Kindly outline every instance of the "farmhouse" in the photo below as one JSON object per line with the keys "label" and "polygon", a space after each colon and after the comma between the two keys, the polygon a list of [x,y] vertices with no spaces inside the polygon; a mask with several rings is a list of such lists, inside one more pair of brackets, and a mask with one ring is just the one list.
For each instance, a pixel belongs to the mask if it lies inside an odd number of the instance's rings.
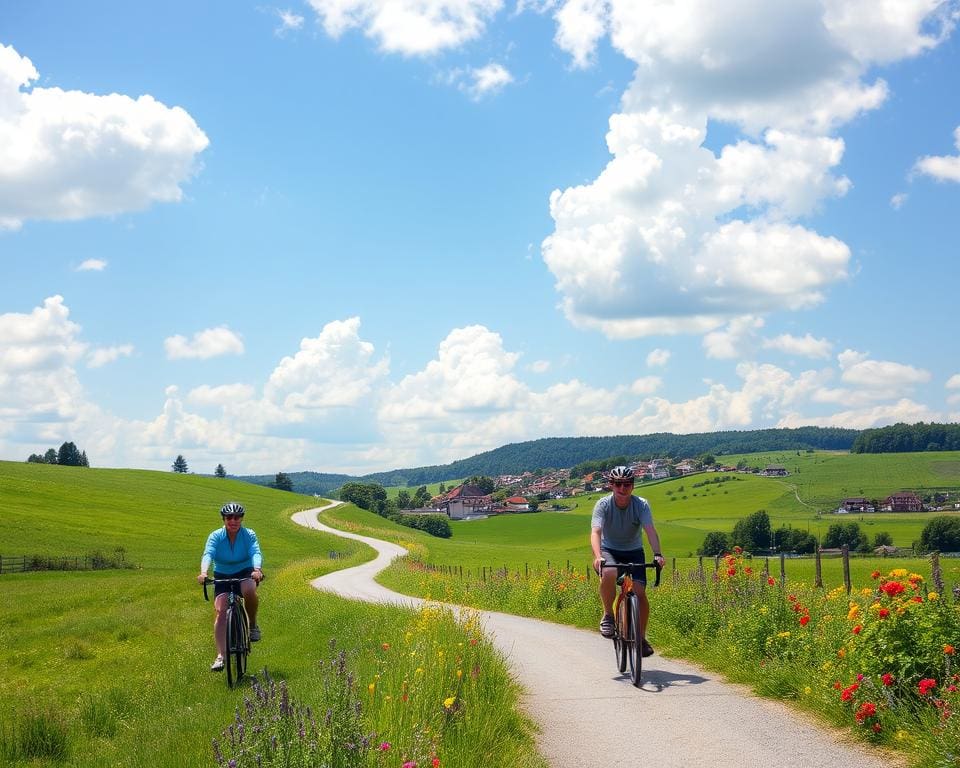
{"label": "farmhouse", "polygon": [[901,491],[888,496],[884,501],[882,507],[883,511],[902,512],[918,512],[923,511],[923,506],[922,501],[916,493],[909,491]]}
{"label": "farmhouse", "polygon": [[471,515],[488,512],[492,505],[492,499],[490,494],[485,494],[481,488],[473,485],[463,484],[451,490],[441,497],[435,505],[450,518],[456,520],[463,519]]}
{"label": "farmhouse", "polygon": [[875,511],[873,505],[864,497],[851,497],[842,500],[835,513],[839,514],[873,512]]}
{"label": "farmhouse", "polygon": [[787,476],[790,474],[784,465],[770,464],[760,472],[760,476],[771,477],[778,477]]}

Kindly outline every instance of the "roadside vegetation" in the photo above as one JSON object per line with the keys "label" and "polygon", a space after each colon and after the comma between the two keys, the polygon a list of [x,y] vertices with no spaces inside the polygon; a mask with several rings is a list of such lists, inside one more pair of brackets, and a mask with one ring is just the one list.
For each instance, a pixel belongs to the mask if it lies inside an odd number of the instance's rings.
{"label": "roadside vegetation", "polygon": [[[231,724],[237,739],[237,712],[246,713],[256,694],[252,685],[228,690],[222,675],[210,673],[212,610],[195,581],[203,540],[219,524],[218,509],[227,499],[241,499],[249,511],[244,523],[257,531],[265,550],[267,578],[260,593],[264,640],[254,646],[249,668],[267,685],[263,669],[297,707],[309,707],[318,724],[348,697],[361,707],[357,727],[373,746],[362,762],[351,760],[340,765],[400,766],[413,759],[421,766],[480,766],[495,749],[513,766],[544,768],[533,744],[530,724],[518,713],[517,692],[503,661],[471,626],[441,611],[426,613],[343,601],[312,589],[310,580],[331,570],[362,562],[373,554],[366,546],[297,526],[288,518],[298,509],[316,505],[314,498],[292,507],[290,494],[229,480],[180,474],[0,462],[0,517],[4,552],[61,555],[122,548],[136,569],[2,574],[4,598],[0,606],[0,763],[5,766],[189,767],[217,765],[213,742],[216,738],[224,764],[256,765],[256,754],[229,758]],[[427,537],[396,525],[406,536]],[[297,729],[291,750],[301,746]],[[450,663],[438,665],[440,651]],[[275,758],[262,753],[261,765]],[[403,710],[396,700],[406,694]]]}

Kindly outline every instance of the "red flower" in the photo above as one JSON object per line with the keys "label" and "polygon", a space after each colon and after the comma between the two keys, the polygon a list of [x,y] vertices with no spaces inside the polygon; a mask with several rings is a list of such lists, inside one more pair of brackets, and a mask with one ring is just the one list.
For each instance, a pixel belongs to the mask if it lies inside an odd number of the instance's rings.
{"label": "red flower", "polygon": [[833,687],[833,688],[837,690],[841,690],[842,686],[842,683],[838,680],[834,682]]}
{"label": "red flower", "polygon": [[904,592],[906,587],[899,581],[890,581],[882,584],[881,583],[880,590],[887,594],[891,598]]}
{"label": "red flower", "polygon": [[935,688],[937,684],[935,679],[927,678],[919,681],[918,686],[919,695],[925,696]]}
{"label": "red flower", "polygon": [[859,684],[854,683],[841,691],[841,700],[845,702],[850,701],[853,697],[854,694],[859,687]]}
{"label": "red flower", "polygon": [[751,567],[745,567],[744,569],[744,573],[748,575],[752,574],[752,572],[753,572]]}
{"label": "red flower", "polygon": [[804,615],[800,617],[799,622],[801,626],[805,626],[809,623],[810,619],[810,618],[809,614],[804,614]]}
{"label": "red flower", "polygon": [[736,555],[742,554],[743,550],[740,546],[735,546],[733,550]]}
{"label": "red flower", "polygon": [[734,567],[730,567],[727,571],[727,576],[732,576],[736,575],[736,568]]}
{"label": "red flower", "polygon": [[890,610],[884,607],[879,609],[878,614],[879,618],[884,619],[890,616]]}
{"label": "red flower", "polygon": [[775,581],[774,578],[770,577],[768,577],[767,582],[767,584],[771,586],[775,585]]}
{"label": "red flower", "polygon": [[852,629],[853,634],[858,635],[861,633],[862,629],[862,625],[857,624],[859,625],[855,625]]}
{"label": "red flower", "polygon": [[949,655],[953,655],[955,651],[954,645],[949,644],[945,644],[943,647],[944,654]]}
{"label": "red flower", "polygon": [[879,733],[882,729],[882,725],[878,722],[873,724],[872,729],[874,733]]}
{"label": "red flower", "polygon": [[881,680],[884,686],[890,686],[894,684],[895,679],[893,675],[889,673],[885,673],[881,676]]}
{"label": "red flower", "polygon": [[863,702],[854,715],[857,722],[862,724],[866,720],[876,715],[876,705],[872,702]]}
{"label": "red flower", "polygon": [[875,580],[879,578],[880,578],[881,574],[879,570],[874,570],[871,574],[871,578]]}

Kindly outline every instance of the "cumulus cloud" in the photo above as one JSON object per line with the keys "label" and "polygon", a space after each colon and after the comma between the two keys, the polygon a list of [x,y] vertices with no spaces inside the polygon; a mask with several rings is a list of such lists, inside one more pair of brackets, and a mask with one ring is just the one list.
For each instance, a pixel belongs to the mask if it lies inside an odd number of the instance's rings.
{"label": "cumulus cloud", "polygon": [[446,84],[453,86],[469,96],[471,100],[478,102],[497,93],[509,84],[514,82],[514,76],[500,63],[491,63],[483,67],[477,68],[455,68],[443,74],[439,79]]}
{"label": "cumulus cloud", "polygon": [[92,258],[84,260],[77,268],[77,271],[102,271],[107,267],[107,262],[102,259]]}
{"label": "cumulus cloud", "polygon": [[[960,183],[960,154],[947,156],[926,156],[918,159],[914,167],[916,173],[929,176],[939,181],[950,181]],[[960,125],[954,131],[955,146],[960,150]]]}
{"label": "cumulus cloud", "polygon": [[242,338],[236,333],[225,326],[197,331],[190,339],[180,335],[174,335],[164,340],[164,347],[168,359],[207,359],[218,356],[243,354],[244,348]]}
{"label": "cumulus cloud", "polygon": [[764,323],[762,318],[751,316],[746,316],[732,319],[723,329],[711,332],[704,336],[703,345],[708,358],[723,359],[731,359],[748,356],[747,353],[756,345],[756,331],[763,327]]}
{"label": "cumulus cloud", "polygon": [[166,106],[147,94],[134,99],[120,94],[103,95],[28,86],[40,76],[33,63],[10,46],[0,46],[0,228],[19,229],[26,220],[74,220],[141,210],[159,202],[179,202],[183,196],[182,186],[197,172],[198,156],[210,142],[184,108]]}
{"label": "cumulus cloud", "polygon": [[335,38],[352,29],[359,29],[367,36],[374,39],[382,51],[409,55],[427,55],[456,47],[479,36],[485,31],[487,23],[503,6],[502,0],[307,0],[317,14],[326,33]]}
{"label": "cumulus cloud", "polygon": [[[883,5],[861,15],[859,1],[801,0],[772,4],[738,0],[718,6],[701,0],[680,0],[670,3],[638,3],[627,0],[566,0],[557,7],[558,42],[580,66],[590,63],[603,36],[637,65],[634,81],[622,97],[621,111],[611,116],[607,144],[612,158],[592,182],[552,192],[550,208],[555,230],[542,244],[543,258],[553,274],[564,312],[573,324],[617,337],[670,333],[711,333],[745,312],[756,316],[811,307],[823,301],[831,286],[849,277],[850,248],[838,239],[812,230],[799,221],[850,189],[853,182],[837,172],[846,146],[834,133],[857,116],[880,107],[889,95],[886,82],[870,79],[871,67],[922,54],[946,38],[954,22],[944,3],[922,0]],[[704,146],[710,123],[728,123],[740,136],[713,153]],[[722,331],[707,344],[712,354],[728,355]]]}
{"label": "cumulus cloud", "polygon": [[130,344],[126,344],[95,349],[89,354],[88,366],[92,368],[98,368],[115,361],[123,357],[130,357],[134,351],[134,346]]}
{"label": "cumulus cloud", "polygon": [[646,360],[647,367],[664,367],[668,362],[671,356],[671,352],[668,350],[657,348],[648,353]]}
{"label": "cumulus cloud", "polygon": [[303,16],[288,9],[274,9],[280,23],[274,33],[281,37],[289,32],[299,31],[303,26],[305,19]]}
{"label": "cumulus cloud", "polygon": [[833,345],[826,339],[818,339],[807,333],[802,338],[789,334],[782,334],[773,338],[764,339],[762,344],[765,349],[774,349],[792,355],[814,358],[829,358]]}
{"label": "cumulus cloud", "polygon": [[948,389],[960,389],[960,373],[951,376],[946,383],[945,386]]}

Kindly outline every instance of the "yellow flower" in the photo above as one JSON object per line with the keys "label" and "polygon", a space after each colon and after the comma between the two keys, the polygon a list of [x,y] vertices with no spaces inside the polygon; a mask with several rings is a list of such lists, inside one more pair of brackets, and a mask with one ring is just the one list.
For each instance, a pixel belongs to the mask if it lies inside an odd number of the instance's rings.
{"label": "yellow flower", "polygon": [[931,591],[928,595],[928,600],[931,601],[935,601],[939,599],[939,595],[937,592]]}
{"label": "yellow flower", "polygon": [[450,709],[456,701],[456,696],[452,696],[445,699],[443,703],[444,708]]}
{"label": "yellow flower", "polygon": [[847,620],[855,620],[859,616],[860,612],[860,608],[859,604],[855,603],[850,603],[850,607],[847,616]]}
{"label": "yellow flower", "polygon": [[844,648],[840,648],[837,652],[837,656],[842,659],[845,658],[846,654],[846,649]]}
{"label": "yellow flower", "polygon": [[780,638],[788,638],[792,635],[789,631],[786,631],[778,633],[777,637]]}
{"label": "yellow flower", "polygon": [[416,667],[415,674],[419,675],[422,674],[423,674],[424,671],[422,667],[418,667],[417,669]]}
{"label": "yellow flower", "polygon": [[461,669],[458,669],[456,673],[456,675],[458,679],[462,678],[463,673]]}
{"label": "yellow flower", "polygon": [[375,690],[375,683],[371,683],[369,684],[368,685],[368,691],[371,696],[374,694]]}
{"label": "yellow flower", "polygon": [[768,611],[768,607],[764,605],[759,607],[759,611],[761,615],[767,615]]}
{"label": "yellow flower", "polygon": [[903,568],[899,568],[890,571],[889,575],[891,578],[898,579],[902,578],[908,574],[908,570]]}
{"label": "yellow flower", "polygon": [[805,695],[809,695],[813,692],[810,686],[805,686],[805,687],[803,691]]}

